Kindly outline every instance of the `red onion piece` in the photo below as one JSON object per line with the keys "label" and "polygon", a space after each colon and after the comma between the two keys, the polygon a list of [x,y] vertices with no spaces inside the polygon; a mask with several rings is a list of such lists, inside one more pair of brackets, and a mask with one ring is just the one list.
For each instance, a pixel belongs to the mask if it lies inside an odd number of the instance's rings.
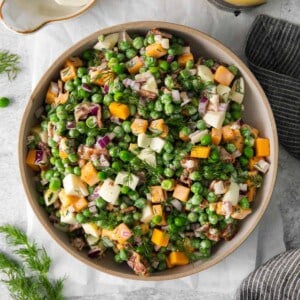
{"label": "red onion piece", "polygon": [[93,116],[97,116],[99,107],[97,106],[93,106],[95,107],[91,107],[90,112],[91,115]]}
{"label": "red onion piece", "polygon": [[107,84],[105,84],[103,88],[103,90],[104,94],[108,94],[109,90],[109,85]]}
{"label": "red onion piece", "polygon": [[82,89],[88,92],[92,92],[92,90],[91,86],[87,85],[89,84],[83,83],[82,85]]}
{"label": "red onion piece", "polygon": [[76,126],[75,122],[68,121],[66,127],[68,129],[74,129]]}
{"label": "red onion piece", "polygon": [[169,63],[173,62],[173,61],[175,57],[174,55],[168,55],[167,58],[167,62]]}
{"label": "red onion piece", "polygon": [[36,150],[35,163],[36,164],[45,164],[47,161],[47,156],[46,151],[40,150]]}
{"label": "red onion piece", "polygon": [[93,249],[88,252],[88,257],[93,258],[95,258],[99,256],[100,252],[100,250],[98,249]]}
{"label": "red onion piece", "polygon": [[200,115],[204,115],[206,111],[206,108],[208,103],[208,99],[204,96],[202,96],[199,102],[198,109],[198,111]]}
{"label": "red onion piece", "polygon": [[110,139],[106,134],[106,136],[98,138],[97,142],[97,146],[98,145],[102,148],[104,148],[109,144],[110,140]]}

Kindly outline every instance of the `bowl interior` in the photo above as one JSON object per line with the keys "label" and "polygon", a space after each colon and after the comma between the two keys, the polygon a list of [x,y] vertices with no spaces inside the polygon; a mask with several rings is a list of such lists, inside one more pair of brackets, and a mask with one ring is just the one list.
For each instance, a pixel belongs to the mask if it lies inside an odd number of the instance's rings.
{"label": "bowl interior", "polygon": [[[73,46],[58,58],[41,79],[32,94],[25,111],[20,129],[19,144],[19,161],[22,180],[29,202],[40,221],[50,234],[65,250],[85,263],[101,271],[129,279],[142,280],[164,280],[173,279],[193,274],[209,267],[220,261],[236,249],[251,233],[261,218],[269,202],[275,182],[277,170],[278,149],[275,123],[270,107],[261,87],[246,66],[229,50],[220,43],[204,34],[196,30],[184,26],[162,22],[135,22],[115,26],[96,32]],[[69,245],[66,235],[52,226],[43,208],[39,206],[37,199],[38,195],[35,189],[32,171],[25,165],[26,149],[26,144],[25,140],[32,126],[36,124],[35,112],[42,104],[50,81],[57,79],[59,72],[65,60],[70,56],[79,54],[84,50],[94,45],[99,35],[122,31],[146,33],[149,29],[156,27],[182,37],[190,43],[192,51],[197,57],[202,56],[212,57],[229,64],[235,64],[239,69],[246,82],[245,111],[245,121],[259,130],[261,135],[270,138],[271,154],[269,158],[271,166],[265,177],[263,186],[258,191],[253,208],[253,213],[242,222],[239,231],[230,242],[222,242],[214,248],[212,255],[209,259],[185,266],[171,269],[151,275],[151,277],[143,278],[135,276],[127,265],[115,264],[113,260],[108,257],[100,261],[89,259],[85,253],[80,253]]]}

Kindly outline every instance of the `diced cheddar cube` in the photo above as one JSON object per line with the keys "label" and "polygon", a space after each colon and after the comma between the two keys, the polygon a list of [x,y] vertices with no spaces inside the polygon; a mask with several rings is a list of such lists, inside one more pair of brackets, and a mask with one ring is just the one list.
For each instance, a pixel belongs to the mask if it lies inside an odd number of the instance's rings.
{"label": "diced cheddar cube", "polygon": [[83,61],[78,57],[71,57],[67,59],[65,63],[65,67],[72,66],[76,68],[84,66],[83,65]]}
{"label": "diced cheddar cube", "polygon": [[26,159],[26,163],[31,169],[35,171],[39,171],[40,170],[40,166],[39,165],[35,163],[37,150],[35,150],[31,149],[30,151],[29,149]]}
{"label": "diced cheddar cube", "polygon": [[225,67],[221,65],[221,66],[218,67],[214,75],[214,80],[219,83],[226,86],[229,86],[234,78],[235,77],[233,73],[231,72]]}
{"label": "diced cheddar cube", "polygon": [[160,203],[166,200],[166,194],[164,190],[163,190],[161,186],[152,186],[150,187],[151,199],[152,203]]}
{"label": "diced cheddar cube", "polygon": [[171,264],[169,259],[167,256],[166,261],[167,268],[169,268],[169,269],[174,267],[175,266]]}
{"label": "diced cheddar cube", "polygon": [[99,182],[100,180],[98,177],[98,173],[96,169],[92,163],[90,161],[81,168],[81,180],[85,182],[90,186],[92,186]]}
{"label": "diced cheddar cube", "polygon": [[213,129],[211,129],[212,143],[217,146],[218,145],[219,145],[222,139],[222,129],[211,128]]}
{"label": "diced cheddar cube", "polygon": [[129,117],[130,113],[128,106],[125,104],[124,104],[117,102],[112,102],[109,106],[109,110],[112,115],[113,116],[118,117],[120,119],[125,120]]}
{"label": "diced cheddar cube", "polygon": [[157,119],[152,121],[149,128],[152,132],[157,133],[161,133],[160,136],[161,137],[166,137],[168,135],[169,129],[167,125],[165,123],[163,119]]}
{"label": "diced cheddar cube", "polygon": [[153,231],[151,239],[152,243],[153,243],[158,246],[162,247],[166,247],[167,246],[169,242],[169,238],[170,238],[168,234],[161,230],[154,228]]}
{"label": "diced cheddar cube", "polygon": [[190,188],[187,187],[179,184],[177,184],[174,189],[173,193],[173,197],[181,201],[186,202],[188,200],[190,192]]}
{"label": "diced cheddar cube", "polygon": [[207,146],[197,146],[192,148],[190,156],[194,158],[208,158],[210,153],[211,148]]}
{"label": "diced cheddar cube", "polygon": [[132,231],[129,229],[125,223],[120,223],[114,230],[114,236],[118,243],[123,244],[133,235]]}
{"label": "diced cheddar cube", "polygon": [[169,259],[169,263],[173,266],[178,266],[185,265],[189,263],[189,260],[185,253],[181,252],[178,252],[174,251],[170,253],[168,259]]}
{"label": "diced cheddar cube", "polygon": [[111,82],[115,79],[115,74],[110,70],[97,70],[95,71],[91,71],[89,72],[90,78],[91,83],[93,83],[99,86],[103,86],[110,83]]}
{"label": "diced cheddar cube", "polygon": [[67,81],[75,79],[77,76],[76,72],[76,68],[72,65],[68,66],[62,70],[61,69],[60,75],[61,79],[63,82],[67,82]]}
{"label": "diced cheddar cube", "polygon": [[159,58],[167,54],[167,50],[163,48],[161,44],[159,43],[153,43],[146,47],[146,53],[145,51],[146,56],[155,57],[155,58]]}
{"label": "diced cheddar cube", "polygon": [[60,93],[55,99],[55,104],[56,106],[60,104],[65,104],[68,100],[69,96],[69,92],[64,92],[66,93]]}
{"label": "diced cheddar cube", "polygon": [[75,211],[78,212],[79,212],[88,207],[88,202],[85,198],[81,196],[81,197],[78,198],[72,205]]}
{"label": "diced cheddar cube", "polygon": [[270,143],[268,138],[258,138],[255,140],[256,156],[265,157],[266,157],[270,155]]}
{"label": "diced cheddar cube", "polygon": [[187,62],[190,61],[194,61],[194,58],[192,53],[185,53],[181,55],[178,58],[178,62],[180,66],[181,67],[185,67]]}
{"label": "diced cheddar cube", "polygon": [[248,189],[247,195],[246,195],[249,201],[249,202],[253,202],[256,192],[256,187],[254,186],[250,186]]}
{"label": "diced cheddar cube", "polygon": [[61,203],[64,208],[68,207],[78,200],[79,198],[80,197],[69,195],[67,195],[64,189],[61,189],[61,190],[58,195],[59,199]]}
{"label": "diced cheddar cube", "polygon": [[223,203],[224,202],[220,201],[216,203],[216,213],[219,215],[225,215],[225,213],[223,209]]}
{"label": "diced cheddar cube", "polygon": [[61,138],[61,139],[59,143],[59,155],[61,159],[68,158],[69,153],[68,140],[66,137],[65,137]]}
{"label": "diced cheddar cube", "polygon": [[230,125],[227,125],[222,127],[222,137],[224,142],[229,142],[233,140],[235,136],[234,134],[234,130],[232,129]]}
{"label": "diced cheddar cube", "polygon": [[145,133],[147,131],[148,125],[148,121],[143,119],[137,118],[132,122],[131,127],[131,129],[133,134],[137,135],[141,133]]}
{"label": "diced cheddar cube", "polygon": [[250,214],[251,214],[252,210],[250,208],[246,209],[242,209],[238,204],[237,206],[235,206],[233,211],[231,215],[231,216],[233,219],[237,219],[239,220],[243,219]]}
{"label": "diced cheddar cube", "polygon": [[53,82],[51,82],[46,95],[46,103],[49,104],[55,103],[55,100],[58,95],[58,87],[57,83]]}
{"label": "diced cheddar cube", "polygon": [[[239,134],[235,134],[235,136],[233,140],[232,139],[231,143],[234,144],[237,150],[242,153],[243,152],[244,144],[244,138]],[[234,130],[234,132],[236,132],[241,133],[237,130]]]}
{"label": "diced cheddar cube", "polygon": [[115,234],[114,230],[102,229],[101,234],[102,237],[106,237],[110,239],[111,240],[116,240]]}
{"label": "diced cheddar cube", "polygon": [[141,58],[138,56],[133,57],[129,62],[128,60],[127,66],[128,72],[131,74],[137,74],[142,66],[143,66],[143,62]]}

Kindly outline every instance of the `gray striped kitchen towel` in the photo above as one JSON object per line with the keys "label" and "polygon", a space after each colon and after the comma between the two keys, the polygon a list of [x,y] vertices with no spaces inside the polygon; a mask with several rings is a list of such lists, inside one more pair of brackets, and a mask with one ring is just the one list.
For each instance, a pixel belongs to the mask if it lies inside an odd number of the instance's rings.
{"label": "gray striped kitchen towel", "polygon": [[278,255],[277,255],[250,274],[242,283],[236,295],[236,300],[300,300],[300,249],[294,249]]}
{"label": "gray striped kitchen towel", "polygon": [[300,27],[285,21],[277,19],[264,15],[259,15],[255,20],[249,34],[246,47],[245,52],[250,68],[261,84],[270,102],[276,121],[280,143],[295,157],[300,158]]}

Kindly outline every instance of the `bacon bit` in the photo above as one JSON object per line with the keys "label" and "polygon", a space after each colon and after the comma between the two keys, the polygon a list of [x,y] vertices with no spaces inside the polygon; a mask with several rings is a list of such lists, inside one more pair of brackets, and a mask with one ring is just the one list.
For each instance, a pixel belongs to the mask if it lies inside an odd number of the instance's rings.
{"label": "bacon bit", "polygon": [[209,239],[217,242],[218,241],[220,240],[220,235],[219,231],[215,228],[209,228],[208,232],[204,232],[204,235]]}
{"label": "bacon bit", "polygon": [[232,224],[228,224],[225,228],[221,233],[221,237],[223,238],[227,241],[231,240],[237,232],[237,227]]}
{"label": "bacon bit", "polygon": [[93,155],[98,156],[102,155],[100,154],[107,155],[108,155],[108,152],[106,148],[92,148],[84,145],[80,145],[78,148],[78,154],[81,159],[90,160]]}
{"label": "bacon bit", "polygon": [[85,240],[84,242],[83,238],[77,237],[73,238],[70,239],[70,244],[74,247],[79,251],[83,251],[82,250],[86,245]]}
{"label": "bacon bit", "polygon": [[78,164],[81,169],[86,163],[86,160],[83,159],[79,159]]}
{"label": "bacon bit", "polygon": [[75,108],[74,114],[75,118],[75,121],[78,122],[79,120],[83,120],[87,118],[89,115],[93,115],[96,116],[97,122],[98,127],[101,128],[103,124],[102,123],[102,113],[101,106],[97,104],[91,103],[79,103]]}
{"label": "bacon bit", "polygon": [[151,33],[155,35],[161,35],[163,37],[170,39],[173,37],[172,34],[167,33],[159,30],[160,29],[154,28],[150,30]]}
{"label": "bacon bit", "polygon": [[208,231],[210,227],[210,225],[211,224],[207,223],[205,224],[200,227],[196,229],[195,228],[195,232],[199,232],[203,233]]}
{"label": "bacon bit", "polygon": [[223,161],[225,161],[233,163],[235,162],[235,158],[223,148],[221,148],[220,153],[220,159]]}
{"label": "bacon bit", "polygon": [[209,206],[209,202],[205,199],[203,200],[202,200],[201,204],[198,206],[203,210]]}
{"label": "bacon bit", "polygon": [[144,276],[148,275],[146,266],[141,262],[141,256],[137,253],[133,251],[133,253],[129,260],[127,262],[130,268],[132,268],[134,272],[138,275]]}
{"label": "bacon bit", "polygon": [[179,179],[179,181],[180,181],[185,184],[189,187],[191,186],[192,182],[190,178],[189,177],[190,172],[186,169],[184,169]]}
{"label": "bacon bit", "polygon": [[157,98],[157,94],[143,89],[140,89],[138,92],[138,93],[141,97],[146,98],[151,100],[155,100]]}
{"label": "bacon bit", "polygon": [[137,209],[133,206],[128,206],[130,207],[125,208],[120,211],[122,213],[126,213],[131,212],[136,210]]}

